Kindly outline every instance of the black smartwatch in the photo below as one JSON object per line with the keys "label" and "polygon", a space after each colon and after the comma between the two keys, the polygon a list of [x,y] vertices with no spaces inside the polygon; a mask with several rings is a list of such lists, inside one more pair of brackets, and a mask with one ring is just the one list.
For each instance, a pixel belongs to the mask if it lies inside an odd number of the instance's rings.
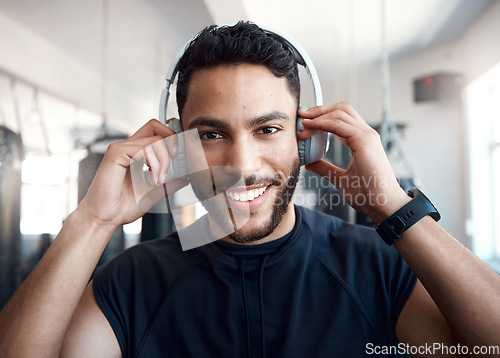
{"label": "black smartwatch", "polygon": [[417,222],[424,216],[429,215],[437,222],[441,217],[438,211],[426,196],[417,188],[413,188],[408,191],[408,195],[413,198],[410,202],[405,205],[391,216],[387,218],[377,225],[376,230],[377,232],[388,245],[392,245],[405,231]]}

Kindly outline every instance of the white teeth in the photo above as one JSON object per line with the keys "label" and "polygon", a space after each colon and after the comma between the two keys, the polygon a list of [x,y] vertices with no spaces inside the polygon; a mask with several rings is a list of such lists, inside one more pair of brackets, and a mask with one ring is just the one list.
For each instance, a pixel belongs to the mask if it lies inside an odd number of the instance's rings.
{"label": "white teeth", "polygon": [[237,192],[226,191],[227,194],[232,200],[245,202],[247,201],[251,201],[255,199],[263,194],[267,188],[268,187],[264,187],[262,188],[254,189],[243,192],[235,193]]}

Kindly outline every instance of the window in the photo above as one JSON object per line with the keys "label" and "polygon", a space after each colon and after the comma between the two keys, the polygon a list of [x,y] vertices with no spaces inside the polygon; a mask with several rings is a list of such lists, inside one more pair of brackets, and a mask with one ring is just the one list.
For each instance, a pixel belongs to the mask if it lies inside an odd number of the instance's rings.
{"label": "window", "polygon": [[[43,233],[57,234],[67,216],[76,208],[78,199],[78,180],[79,162],[88,154],[85,145],[101,134],[102,119],[100,115],[85,110],[69,102],[51,95],[33,85],[18,79],[13,75],[0,71],[0,124],[21,135],[23,143],[25,157],[22,164],[21,210],[21,232],[24,238],[37,238]],[[124,227],[126,235],[136,237],[140,233],[141,220]]]}
{"label": "window", "polygon": [[470,195],[470,219],[467,224],[468,232],[472,239],[472,249],[482,259],[492,264],[496,268],[500,268],[500,63],[466,87],[468,152]]}
{"label": "window", "polygon": [[57,234],[68,211],[69,160],[68,155],[58,155],[44,156],[28,154],[22,164],[22,191],[21,196],[22,200],[21,207],[21,232],[24,234],[39,234],[44,233]]}

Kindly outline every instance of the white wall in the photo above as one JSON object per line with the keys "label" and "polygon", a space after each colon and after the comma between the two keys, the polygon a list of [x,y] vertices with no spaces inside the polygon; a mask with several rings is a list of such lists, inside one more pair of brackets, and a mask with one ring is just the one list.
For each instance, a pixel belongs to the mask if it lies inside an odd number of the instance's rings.
{"label": "white wall", "polygon": [[[27,80],[32,84],[44,90],[85,109],[97,113],[101,113],[101,85],[100,74],[92,71],[78,60],[38,35],[28,30],[18,23],[0,12],[0,68],[19,78]],[[131,131],[136,129],[134,125],[138,118],[144,118],[144,113],[151,113],[150,105],[133,94],[114,84],[109,82],[107,100],[108,116],[113,125],[126,131]],[[124,124],[130,123],[130,128]]]}
{"label": "white wall", "polygon": [[[500,2],[494,2],[466,31],[451,43],[424,49],[416,53],[395,59],[391,59],[390,67],[391,81],[391,113],[395,121],[407,124],[403,139],[405,150],[425,191],[441,212],[442,216],[441,225],[467,246],[471,248],[471,241],[466,232],[465,227],[469,214],[469,192],[468,188],[466,122],[464,116],[464,105],[460,101],[413,103],[413,80],[422,76],[442,72],[458,72],[464,76],[466,85],[500,61],[500,47],[498,40],[500,29]],[[352,99],[360,114],[371,124],[379,123],[381,114],[381,101],[379,64],[359,70],[357,76],[357,98]],[[324,101],[339,100],[349,100],[349,80],[345,78],[340,80],[342,85],[334,84],[335,89],[342,88],[336,93],[326,86],[325,93],[335,93],[335,98],[328,98]]]}

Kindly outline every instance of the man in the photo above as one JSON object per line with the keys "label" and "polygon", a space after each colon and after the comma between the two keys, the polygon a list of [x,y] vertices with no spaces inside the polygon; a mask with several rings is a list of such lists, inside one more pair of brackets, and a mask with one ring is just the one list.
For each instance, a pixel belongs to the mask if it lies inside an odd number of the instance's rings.
{"label": "man", "polygon": [[[183,129],[197,129],[212,177],[214,168],[238,168],[246,184],[235,187],[226,184],[224,197],[231,208],[231,216],[217,215],[218,207],[209,208],[208,225],[214,233],[218,227],[234,226],[238,216],[248,212],[246,223],[220,241],[182,252],[177,235],[133,247],[100,271],[87,284],[110,235],[118,225],[136,220],[148,209],[137,205],[130,174],[132,158],[144,160],[150,168],[150,179],[157,187],[147,195],[149,207],[166,193],[172,193],[186,184],[184,180],[165,180],[165,174],[178,148],[161,140],[175,133],[155,119],[149,122],[126,141],[110,145],[85,199],[69,217],[46,256],[0,314],[0,353],[2,357],[118,357],[122,356],[229,357],[358,357],[370,355],[394,355],[393,347],[399,342],[417,357],[430,354],[424,345],[438,343],[451,348],[467,345],[471,356],[474,347],[500,344],[500,279],[427,215],[411,227],[390,248],[370,229],[348,225],[335,218],[295,207],[291,198],[299,172],[295,123],[299,101],[296,63],[281,41],[250,24],[241,23],[229,28],[204,30],[180,62],[178,103]],[[322,160],[305,168],[329,179],[348,197],[367,200],[353,200],[353,205],[379,223],[408,203],[412,199],[394,184],[395,178],[377,135],[348,103],[343,102],[298,111],[306,130],[299,135],[304,140],[316,129],[334,133],[351,150],[352,158],[346,171]],[[214,195],[217,190],[205,184],[211,179],[202,173],[189,179],[201,200]],[[367,184],[363,188],[348,184],[354,180]],[[199,235],[196,222],[190,230]]]}

